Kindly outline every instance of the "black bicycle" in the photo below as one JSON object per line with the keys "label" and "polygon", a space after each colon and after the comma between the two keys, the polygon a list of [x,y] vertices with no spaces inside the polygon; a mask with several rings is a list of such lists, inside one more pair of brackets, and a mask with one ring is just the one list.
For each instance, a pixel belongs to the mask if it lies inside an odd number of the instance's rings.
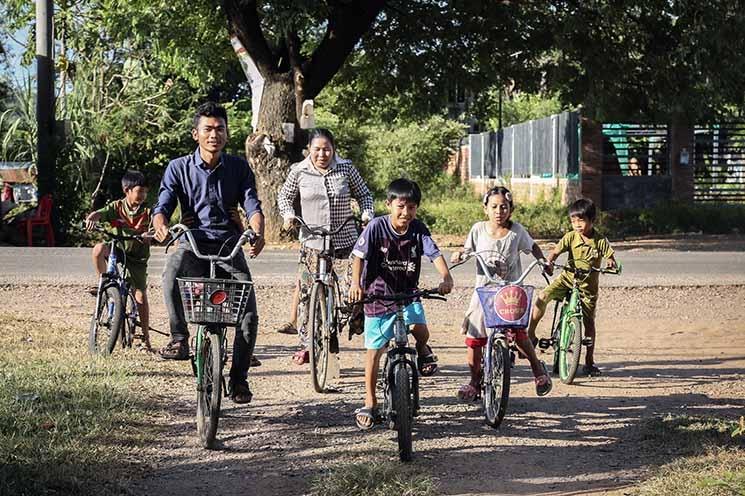
{"label": "black bicycle", "polygon": [[349,222],[356,221],[355,217],[349,217],[335,229],[331,230],[323,226],[309,226],[301,217],[293,217],[306,229],[308,234],[322,238],[323,248],[317,255],[317,267],[311,268],[314,281],[310,292],[309,301],[308,320],[310,329],[309,356],[312,384],[316,392],[325,392],[332,344],[332,340],[336,340],[335,346],[338,350],[339,331],[350,314],[349,306],[339,304],[344,300],[340,290],[338,277],[333,269],[334,256],[335,252],[331,237],[341,231]]}
{"label": "black bicycle", "polygon": [[227,327],[239,327],[254,285],[251,281],[216,279],[216,267],[218,262],[231,262],[246,242],[253,243],[257,237],[256,233],[250,228],[243,233],[227,256],[213,255],[205,255],[200,252],[190,229],[182,224],[177,224],[170,228],[172,238],[166,247],[166,252],[174,241],[185,235],[196,257],[210,263],[210,277],[189,277],[177,278],[187,323],[197,325],[191,361],[193,372],[197,381],[197,403],[196,420],[198,433],[205,448],[212,448],[216,437],[221,405],[221,398],[228,393],[223,375],[223,368],[228,358],[227,335]]}
{"label": "black bicycle", "polygon": [[408,334],[403,312],[406,305],[418,297],[446,301],[444,297],[440,296],[438,288],[407,293],[387,295],[367,295],[360,303],[370,303],[374,301],[384,301],[393,303],[396,308],[396,317],[394,321],[394,335],[385,358],[382,377],[384,404],[382,415],[388,422],[390,428],[396,430],[400,461],[411,461],[413,452],[412,431],[414,417],[418,416],[420,406],[419,395],[419,379],[418,356],[416,350],[408,345]]}
{"label": "black bicycle", "polygon": [[131,347],[134,340],[136,327],[141,326],[133,289],[127,281],[127,264],[126,253],[123,248],[123,242],[131,240],[136,240],[142,242],[146,236],[140,235],[120,235],[99,227],[93,227],[93,230],[108,237],[109,255],[106,272],[100,275],[96,295],[96,302],[89,330],[89,352],[93,355],[108,355],[113,352],[119,339],[122,348]]}

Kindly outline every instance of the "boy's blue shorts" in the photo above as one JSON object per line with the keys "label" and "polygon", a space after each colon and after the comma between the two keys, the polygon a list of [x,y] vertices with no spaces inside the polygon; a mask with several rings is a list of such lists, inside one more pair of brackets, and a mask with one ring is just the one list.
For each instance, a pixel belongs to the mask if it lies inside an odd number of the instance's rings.
{"label": "boy's blue shorts", "polygon": [[[393,312],[382,316],[374,317],[365,316],[364,323],[365,348],[375,350],[383,348],[393,338],[394,332],[394,322],[397,314]],[[414,302],[404,307],[404,320],[407,327],[416,324],[426,324],[426,320],[423,307],[421,302]]]}

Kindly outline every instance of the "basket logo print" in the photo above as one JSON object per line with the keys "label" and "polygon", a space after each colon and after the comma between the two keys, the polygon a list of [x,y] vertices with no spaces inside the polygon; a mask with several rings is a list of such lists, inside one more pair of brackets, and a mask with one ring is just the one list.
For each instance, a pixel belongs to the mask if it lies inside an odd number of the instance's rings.
{"label": "basket logo print", "polygon": [[499,291],[495,296],[493,302],[494,310],[498,317],[507,322],[516,322],[521,320],[527,314],[529,299],[525,289],[519,286],[506,286]]}

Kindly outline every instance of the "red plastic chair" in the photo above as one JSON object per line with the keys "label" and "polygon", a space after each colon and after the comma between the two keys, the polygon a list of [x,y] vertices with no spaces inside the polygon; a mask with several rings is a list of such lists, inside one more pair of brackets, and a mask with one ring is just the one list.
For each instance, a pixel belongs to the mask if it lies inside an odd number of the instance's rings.
{"label": "red plastic chair", "polygon": [[18,221],[19,230],[25,231],[28,246],[33,246],[33,230],[34,226],[42,226],[45,230],[46,246],[51,247],[55,246],[55,241],[53,229],[51,222],[51,215],[53,203],[51,195],[44,195],[40,200],[34,216]]}

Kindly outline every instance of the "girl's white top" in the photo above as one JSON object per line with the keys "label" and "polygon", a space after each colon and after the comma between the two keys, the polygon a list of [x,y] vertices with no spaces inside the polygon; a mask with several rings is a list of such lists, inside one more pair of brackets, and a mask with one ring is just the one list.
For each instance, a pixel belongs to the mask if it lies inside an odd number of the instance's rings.
{"label": "girl's white top", "polygon": [[[490,274],[504,280],[515,280],[523,273],[520,259],[520,252],[530,253],[535,242],[522,225],[513,221],[508,233],[502,238],[494,238],[488,233],[488,221],[482,221],[473,225],[464,244],[465,254],[474,251],[479,252],[484,259]],[[488,284],[489,280],[483,272],[480,264],[477,262],[477,273],[474,287],[481,287]]]}

